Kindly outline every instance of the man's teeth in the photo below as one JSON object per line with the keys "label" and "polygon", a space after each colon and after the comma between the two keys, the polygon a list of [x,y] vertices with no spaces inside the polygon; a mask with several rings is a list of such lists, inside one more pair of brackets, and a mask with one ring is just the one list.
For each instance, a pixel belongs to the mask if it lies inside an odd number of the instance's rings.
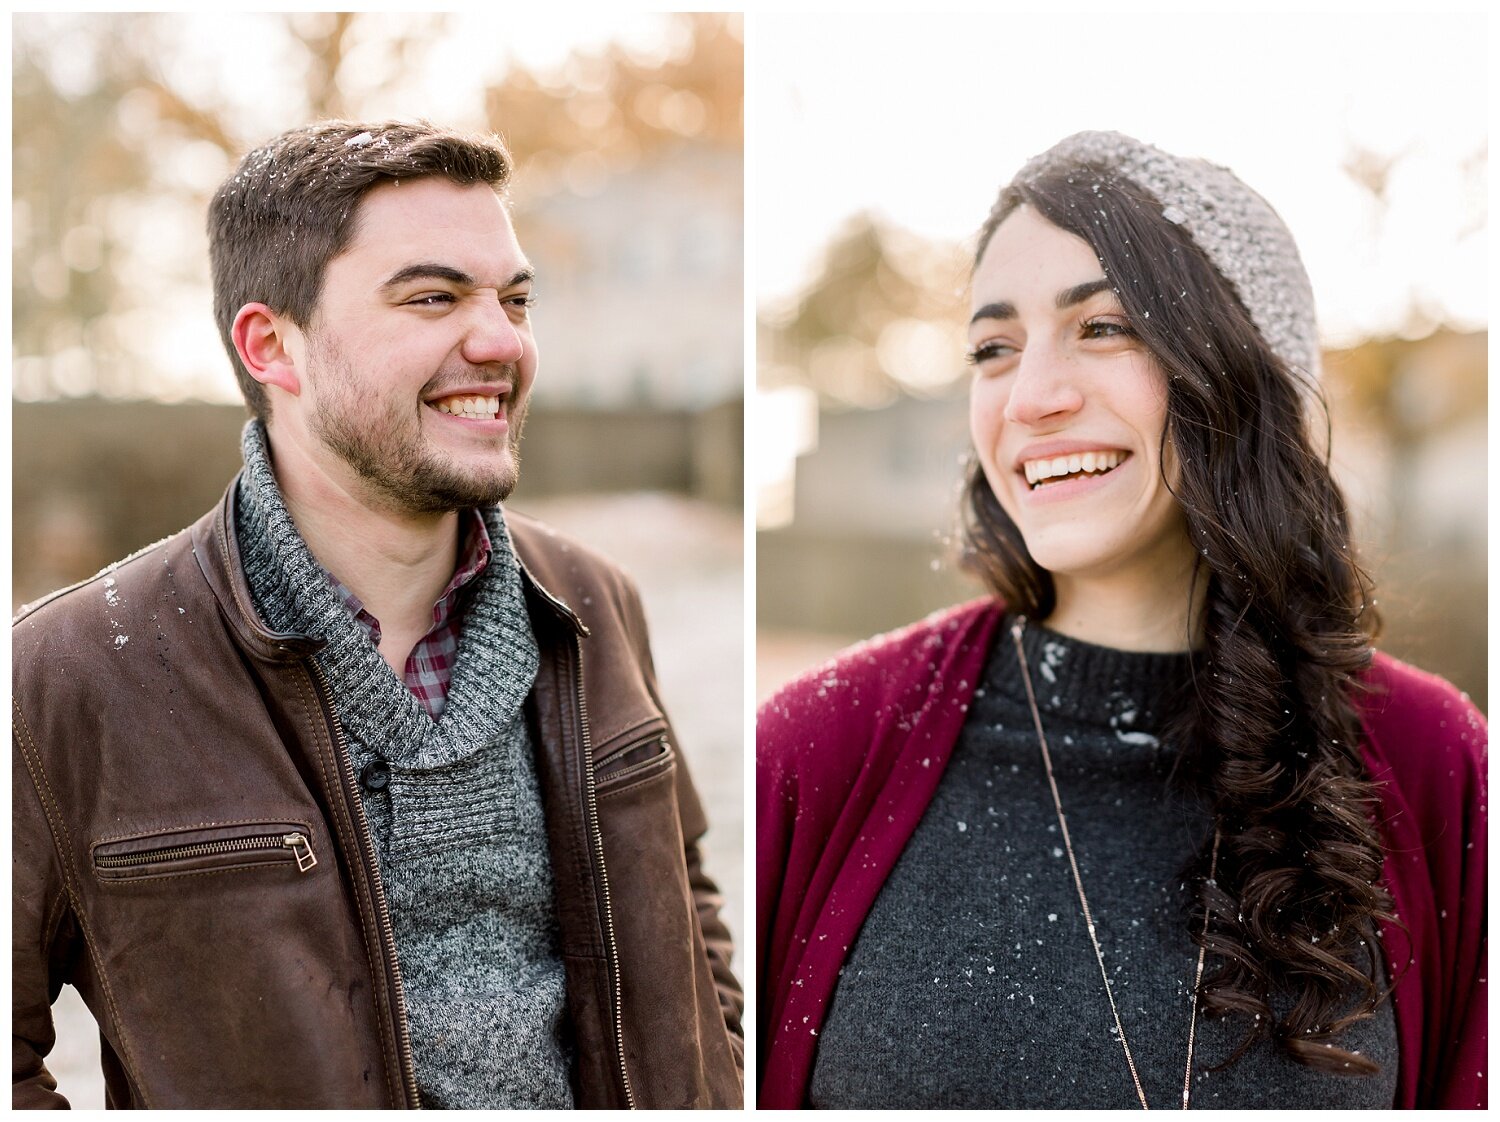
{"label": "man's teeth", "polygon": [[459,416],[490,419],[500,410],[500,396],[481,396],[473,395],[444,398],[433,403],[433,407],[441,412]]}
{"label": "man's teeth", "polygon": [[1052,458],[1026,461],[1023,466],[1028,484],[1034,487],[1045,480],[1062,478],[1082,472],[1102,474],[1118,466],[1127,454],[1116,450],[1112,451],[1093,451]]}

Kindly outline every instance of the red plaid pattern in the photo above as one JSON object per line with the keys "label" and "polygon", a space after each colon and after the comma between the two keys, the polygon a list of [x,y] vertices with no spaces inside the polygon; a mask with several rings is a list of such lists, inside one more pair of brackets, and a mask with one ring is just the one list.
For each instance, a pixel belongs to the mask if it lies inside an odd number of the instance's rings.
{"label": "red plaid pattern", "polygon": [[[464,512],[464,535],[457,569],[432,609],[433,626],[415,645],[405,664],[403,682],[435,720],[443,714],[464,615],[460,609],[463,590],[488,566],[491,544],[483,518],[476,509]],[[365,609],[359,598],[332,574],[326,573],[327,579],[371,641],[378,647],[382,634],[380,622]]]}

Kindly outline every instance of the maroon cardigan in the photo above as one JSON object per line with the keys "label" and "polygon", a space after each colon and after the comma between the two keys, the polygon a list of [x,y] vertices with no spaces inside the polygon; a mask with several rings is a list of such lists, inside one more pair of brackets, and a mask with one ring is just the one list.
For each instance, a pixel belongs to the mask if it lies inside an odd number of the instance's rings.
{"label": "maroon cardigan", "polygon": [[[760,1107],[798,1108],[805,1102],[820,1030],[844,960],[877,896],[931,800],[958,736],[1003,609],[994,599],[965,604],[854,648],[780,690],[758,713],[757,827]],[[1393,997],[1400,1054],[1396,1106],[1482,1109],[1486,1103],[1486,723],[1475,707],[1447,682],[1377,654],[1360,698],[1365,761],[1380,790],[1386,878],[1401,925],[1384,925],[1382,939],[1395,986]]]}

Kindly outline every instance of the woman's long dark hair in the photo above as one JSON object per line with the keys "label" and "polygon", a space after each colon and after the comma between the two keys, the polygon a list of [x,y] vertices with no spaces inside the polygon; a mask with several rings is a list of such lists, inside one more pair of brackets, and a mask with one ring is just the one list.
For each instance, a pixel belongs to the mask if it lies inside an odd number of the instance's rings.
{"label": "woman's long dark hair", "polygon": [[[1305,405],[1319,395],[1305,372],[1292,371],[1268,348],[1234,291],[1182,229],[1162,217],[1160,205],[1136,186],[1100,168],[1082,165],[1006,189],[980,236],[976,261],[1003,220],[1022,204],[1090,244],[1104,267],[1134,332],[1168,378],[1168,407],[1163,442],[1174,446],[1181,477],[1173,486],[1199,559],[1194,582],[1206,582],[1202,649],[1195,661],[1193,693],[1170,733],[1182,750],[1178,775],[1207,796],[1222,832],[1216,883],[1206,883],[1208,853],[1197,854],[1188,870],[1204,883],[1188,921],[1189,933],[1221,961],[1200,990],[1206,1012],[1244,1014],[1248,1032],[1228,1064],[1268,1033],[1296,1062],[1349,1075],[1379,1070],[1368,1058],[1338,1046],[1333,1038],[1382,999],[1373,980],[1376,930],[1393,905],[1380,882],[1382,853],[1374,818],[1377,800],[1358,753],[1360,726],[1352,697],[1356,679],[1369,664],[1377,619],[1368,597],[1369,581],[1354,560],[1345,504],[1326,462],[1314,449]],[[1044,620],[1056,605],[1052,577],[1036,563],[975,462],[969,468],[964,505],[966,562],[1014,609]],[[1278,1018],[1269,1005],[1273,989],[1295,997],[1289,1012]]]}

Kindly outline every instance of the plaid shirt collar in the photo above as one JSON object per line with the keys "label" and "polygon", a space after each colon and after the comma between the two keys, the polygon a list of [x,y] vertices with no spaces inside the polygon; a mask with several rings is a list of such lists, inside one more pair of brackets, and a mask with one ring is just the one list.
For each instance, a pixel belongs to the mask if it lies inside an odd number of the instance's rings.
{"label": "plaid shirt collar", "polygon": [[[416,644],[407,660],[403,681],[435,720],[443,712],[455,660],[463,615],[461,608],[464,591],[488,566],[492,546],[483,517],[478,510],[472,508],[461,513],[460,524],[463,534],[457,569],[432,608],[432,626]],[[382,634],[380,622],[364,606],[358,597],[331,573],[324,570],[327,580],[371,642],[378,647]]]}

